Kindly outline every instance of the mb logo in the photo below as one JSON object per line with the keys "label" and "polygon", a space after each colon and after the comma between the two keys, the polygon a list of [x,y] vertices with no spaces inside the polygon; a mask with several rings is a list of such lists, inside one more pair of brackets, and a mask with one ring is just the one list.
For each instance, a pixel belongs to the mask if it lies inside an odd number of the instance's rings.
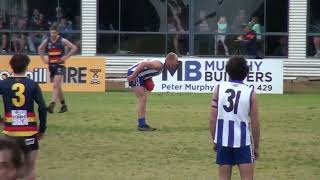
{"label": "mb logo", "polygon": [[90,69],[90,73],[91,71],[93,73],[92,78],[90,82],[90,84],[100,84],[99,76],[98,73],[101,72],[101,69]]}
{"label": "mb logo", "polygon": [[[185,61],[184,63],[184,67],[183,69],[183,64],[180,60],[177,69],[174,70],[168,69],[165,68],[162,73],[162,80],[167,81],[168,79],[168,73],[172,76],[174,76],[177,72],[177,81],[197,81],[201,79],[202,78],[202,74],[200,70],[201,68],[201,63],[200,63],[197,61]],[[183,80],[183,76],[184,74],[184,78]],[[184,73],[183,71],[184,68]]]}
{"label": "mb logo", "polygon": [[228,80],[228,76],[224,69],[225,67],[225,61],[185,61],[184,63],[180,62],[179,63],[178,67],[176,70],[164,69],[163,73],[162,74],[162,80],[167,82],[168,78],[168,74],[170,74],[172,78],[176,77],[177,81],[190,81],[188,82],[198,81],[203,79],[205,81],[226,81]]}

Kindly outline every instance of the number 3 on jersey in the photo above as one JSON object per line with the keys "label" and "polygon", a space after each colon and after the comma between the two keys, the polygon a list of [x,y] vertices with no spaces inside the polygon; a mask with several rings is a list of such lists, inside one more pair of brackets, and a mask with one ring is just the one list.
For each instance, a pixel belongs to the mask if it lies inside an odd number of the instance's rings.
{"label": "number 3 on jersey", "polygon": [[12,98],[12,102],[14,106],[18,107],[22,107],[25,103],[25,98],[24,91],[25,93],[25,88],[24,84],[20,83],[15,83],[14,85],[13,83],[11,90],[15,91],[15,96],[16,97]]}
{"label": "number 3 on jersey", "polygon": [[233,89],[228,89],[224,92],[230,94],[228,97],[228,100],[229,106],[223,105],[224,110],[227,112],[235,111],[234,112],[234,114],[237,114],[238,108],[239,100],[241,93],[241,91],[237,91],[236,93]]}

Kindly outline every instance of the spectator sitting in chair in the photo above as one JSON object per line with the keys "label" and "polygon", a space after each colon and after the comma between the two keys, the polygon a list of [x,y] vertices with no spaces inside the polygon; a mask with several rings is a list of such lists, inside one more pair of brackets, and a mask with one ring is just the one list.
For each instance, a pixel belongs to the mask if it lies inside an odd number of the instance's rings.
{"label": "spectator sitting in chair", "polygon": [[71,36],[70,31],[74,30],[72,28],[72,22],[67,19],[66,17],[62,17],[60,23],[58,24],[59,32],[61,33],[62,37],[66,38],[70,38]]}
{"label": "spectator sitting in chair", "polygon": [[[11,41],[13,45],[14,54],[15,53],[21,53],[25,51],[26,45],[26,37],[25,33],[18,31],[25,31],[26,29],[26,22],[24,18],[21,17],[17,19],[16,25],[14,24],[12,24],[12,30],[17,32],[12,33]],[[15,21],[13,16],[12,21]],[[10,22],[13,23],[15,22]]]}
{"label": "spectator sitting in chair", "polygon": [[247,34],[239,36],[238,39],[239,40],[241,45],[245,47],[246,53],[246,55],[251,56],[255,58],[257,57],[257,38],[255,33],[248,25],[244,25],[244,32]]}
{"label": "spectator sitting in chair", "polygon": [[46,39],[46,33],[40,31],[46,31],[47,29],[47,27],[45,23],[43,14],[40,14],[38,18],[33,21],[35,22],[31,25],[30,29],[34,31],[35,32],[31,32],[27,38],[29,49],[30,52],[35,53],[36,53],[36,50],[41,43]]}

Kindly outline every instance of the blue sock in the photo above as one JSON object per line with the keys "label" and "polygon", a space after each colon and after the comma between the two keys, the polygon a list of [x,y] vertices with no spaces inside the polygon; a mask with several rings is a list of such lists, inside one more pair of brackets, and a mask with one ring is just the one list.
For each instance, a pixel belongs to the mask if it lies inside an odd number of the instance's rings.
{"label": "blue sock", "polygon": [[138,120],[139,126],[143,126],[146,125],[145,118],[144,116],[143,118],[139,118]]}

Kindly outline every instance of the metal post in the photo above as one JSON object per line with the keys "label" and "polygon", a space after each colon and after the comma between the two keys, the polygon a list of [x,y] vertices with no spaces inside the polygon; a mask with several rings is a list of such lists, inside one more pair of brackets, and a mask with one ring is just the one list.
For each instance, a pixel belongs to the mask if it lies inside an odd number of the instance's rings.
{"label": "metal post", "polygon": [[189,3],[189,51],[188,49],[189,54],[187,55],[194,55],[194,0],[190,0],[188,1]]}

